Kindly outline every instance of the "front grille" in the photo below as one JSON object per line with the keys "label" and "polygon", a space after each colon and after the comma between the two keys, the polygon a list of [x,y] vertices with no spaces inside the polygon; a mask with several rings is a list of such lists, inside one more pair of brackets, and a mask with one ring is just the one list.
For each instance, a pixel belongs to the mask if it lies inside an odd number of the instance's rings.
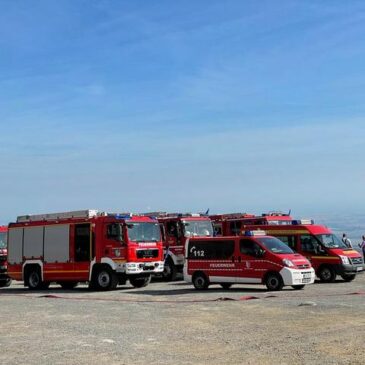
{"label": "front grille", "polygon": [[144,250],[137,250],[137,258],[141,259],[142,258],[157,258],[158,256],[158,249],[148,249]]}
{"label": "front grille", "polygon": [[298,265],[296,266],[300,269],[306,269],[310,267],[310,265],[308,264],[304,264],[302,265]]}
{"label": "front grille", "polygon": [[356,257],[358,258],[351,258],[352,264],[357,265],[363,264],[363,261],[361,257]]}

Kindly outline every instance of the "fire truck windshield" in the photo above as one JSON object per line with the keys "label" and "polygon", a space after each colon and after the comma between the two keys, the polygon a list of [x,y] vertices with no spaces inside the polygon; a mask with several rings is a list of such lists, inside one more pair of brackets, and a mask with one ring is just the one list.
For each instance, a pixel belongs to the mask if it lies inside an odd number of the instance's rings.
{"label": "fire truck windshield", "polygon": [[207,236],[212,237],[213,235],[213,229],[212,224],[210,220],[198,220],[194,221],[192,220],[190,221],[184,221],[182,222],[184,227],[184,236],[186,237],[203,236]]}
{"label": "fire truck windshield", "polygon": [[276,254],[289,254],[294,253],[292,249],[288,246],[278,239],[274,237],[261,237],[256,239],[258,241],[270,251]]}
{"label": "fire truck windshield", "polygon": [[143,222],[137,223],[133,223],[127,224],[127,231],[129,240],[135,242],[157,242],[161,240],[160,228],[158,223],[153,223]]}
{"label": "fire truck windshield", "polygon": [[327,248],[339,248],[344,249],[348,248],[336,235],[332,234],[320,234],[315,237]]}
{"label": "fire truck windshield", "polygon": [[5,232],[1,232],[0,235],[0,249],[8,247],[7,246],[7,233]]}

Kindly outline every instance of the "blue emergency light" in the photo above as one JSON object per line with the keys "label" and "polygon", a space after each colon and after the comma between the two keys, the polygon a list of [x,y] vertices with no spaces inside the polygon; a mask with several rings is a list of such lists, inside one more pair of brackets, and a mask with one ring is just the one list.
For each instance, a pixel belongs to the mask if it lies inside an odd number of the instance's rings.
{"label": "blue emergency light", "polygon": [[115,217],[117,219],[131,219],[132,217],[129,213],[128,215],[122,214],[124,215],[120,214],[116,214]]}

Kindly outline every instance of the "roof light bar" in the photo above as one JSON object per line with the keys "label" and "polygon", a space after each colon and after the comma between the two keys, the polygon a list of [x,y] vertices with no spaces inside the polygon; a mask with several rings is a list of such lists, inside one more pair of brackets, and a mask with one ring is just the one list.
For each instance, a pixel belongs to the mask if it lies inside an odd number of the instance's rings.
{"label": "roof light bar", "polygon": [[292,222],[292,225],[312,225],[314,224],[314,220],[308,219],[301,219],[297,220],[293,220]]}
{"label": "roof light bar", "polygon": [[267,233],[263,230],[257,230],[249,231],[251,230],[247,230],[244,232],[244,236],[250,236],[248,237],[257,236],[265,236],[266,234]]}

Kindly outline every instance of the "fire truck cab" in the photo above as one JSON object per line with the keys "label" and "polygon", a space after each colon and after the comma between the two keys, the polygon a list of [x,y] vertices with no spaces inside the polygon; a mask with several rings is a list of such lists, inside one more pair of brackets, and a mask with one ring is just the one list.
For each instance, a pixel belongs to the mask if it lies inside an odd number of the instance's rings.
{"label": "fire truck cab", "polygon": [[242,226],[247,225],[291,225],[293,218],[288,214],[277,212],[270,212],[268,213],[264,213],[260,216],[255,216],[254,214],[242,213],[235,213],[212,215],[210,217],[213,223],[215,234],[216,236],[241,235]]}
{"label": "fire truck cab", "polygon": [[324,282],[334,282],[338,274],[346,281],[352,281],[358,273],[364,271],[364,262],[360,253],[353,249],[349,248],[328,228],[322,225],[316,225],[313,220],[292,220],[291,225],[252,225],[242,222],[242,232],[248,229],[264,229],[270,235],[278,238],[294,250],[304,256],[308,258],[316,272],[317,277]]}
{"label": "fire truck cab", "polygon": [[163,276],[166,280],[170,281],[175,280],[178,272],[182,272],[184,261],[184,248],[187,239],[191,237],[213,237],[213,229],[211,221],[209,217],[201,214],[185,213],[187,214],[175,213],[168,214],[164,213],[160,213],[157,217],[161,227],[162,236],[164,248],[165,260]]}
{"label": "fire truck cab", "polygon": [[7,270],[7,233],[8,229],[7,226],[0,226],[0,287],[7,287],[11,285],[11,280],[8,275]]}
{"label": "fire truck cab", "polygon": [[262,231],[247,231],[244,236],[211,237],[207,238],[189,238],[185,252],[186,259],[184,269],[184,280],[193,283],[196,289],[207,289],[209,285],[219,283],[224,289],[228,289],[232,284],[265,284],[268,290],[280,290],[285,286],[291,286],[295,289],[301,289],[307,284],[313,283],[315,278],[314,270],[307,259],[290,248],[277,238],[268,236]]}
{"label": "fire truck cab", "polygon": [[97,290],[107,290],[114,289],[118,284],[125,284],[128,279],[134,287],[142,287],[148,284],[152,273],[163,272],[163,249],[158,221],[149,217],[134,216],[129,214],[119,214],[100,212],[96,210],[85,210],[62,213],[20,216],[15,223],[9,223],[8,242],[8,266],[9,276],[16,280],[24,280],[24,285],[32,289],[43,289],[48,287],[51,282],[57,282],[64,288],[69,289],[75,287],[78,282],[89,282],[90,287]]}

